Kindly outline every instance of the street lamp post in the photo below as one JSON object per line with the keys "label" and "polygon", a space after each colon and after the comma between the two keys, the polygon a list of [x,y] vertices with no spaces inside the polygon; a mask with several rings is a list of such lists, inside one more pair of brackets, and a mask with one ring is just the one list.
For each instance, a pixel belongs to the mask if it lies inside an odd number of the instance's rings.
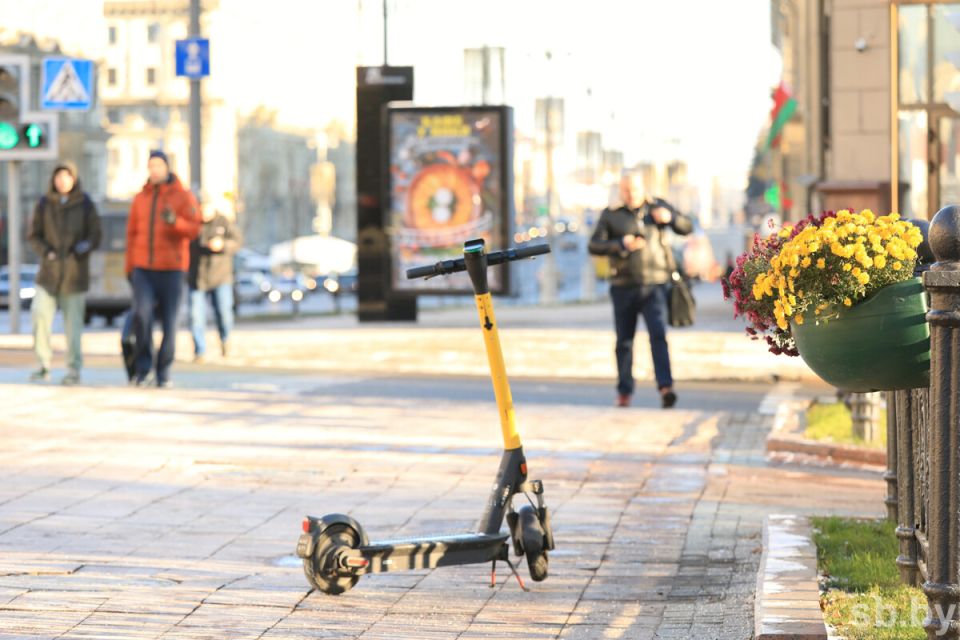
{"label": "street lamp post", "polygon": [[[190,133],[190,163],[191,185],[192,190],[197,197],[201,197],[202,178],[201,125],[202,98],[201,93],[201,78],[191,78],[190,83],[189,117]],[[200,36],[200,0],[191,0],[189,14],[189,31],[190,37],[196,38]]]}

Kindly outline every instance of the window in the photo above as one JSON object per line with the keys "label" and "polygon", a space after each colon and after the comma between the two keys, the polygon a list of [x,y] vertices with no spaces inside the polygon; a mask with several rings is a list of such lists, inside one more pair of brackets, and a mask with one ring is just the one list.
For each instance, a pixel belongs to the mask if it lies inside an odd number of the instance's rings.
{"label": "window", "polygon": [[109,68],[108,70],[107,79],[108,85],[112,87],[117,85],[117,70],[114,68]]}
{"label": "window", "polygon": [[114,26],[110,26],[108,29],[108,38],[109,44],[113,45],[117,43],[117,28]]}
{"label": "window", "polygon": [[149,24],[147,28],[147,38],[149,43],[156,43],[159,38],[160,27],[159,23],[154,22]]}
{"label": "window", "polygon": [[895,160],[899,179],[894,187],[897,199],[894,205],[902,214],[921,218],[929,216],[947,202],[953,202],[960,194],[960,119],[957,114],[960,109],[960,3],[948,3],[933,1],[898,0],[895,4],[897,14],[898,50],[896,94],[898,103]]}
{"label": "window", "polygon": [[122,118],[120,110],[115,108],[107,109],[107,117],[108,121],[112,124],[119,124],[122,122]]}
{"label": "window", "polygon": [[146,69],[146,82],[148,86],[153,86],[156,82],[156,70],[153,66]]}

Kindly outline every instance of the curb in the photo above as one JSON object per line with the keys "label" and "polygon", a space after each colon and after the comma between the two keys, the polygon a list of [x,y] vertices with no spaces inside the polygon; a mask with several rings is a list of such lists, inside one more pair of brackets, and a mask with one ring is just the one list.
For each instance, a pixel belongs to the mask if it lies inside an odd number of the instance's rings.
{"label": "curb", "polygon": [[786,515],[768,515],[765,520],[763,530],[763,552],[758,573],[755,606],[755,640],[827,640],[828,636],[821,611],[817,569],[816,547],[813,542],[811,527],[808,518]]}
{"label": "curb", "polygon": [[822,463],[832,463],[836,465],[861,465],[887,468],[887,454],[885,450],[867,448],[850,445],[815,441],[795,435],[798,427],[798,416],[806,403],[797,401],[782,402],[778,407],[773,427],[767,437],[766,444],[767,454],[797,454],[802,457],[807,457]]}

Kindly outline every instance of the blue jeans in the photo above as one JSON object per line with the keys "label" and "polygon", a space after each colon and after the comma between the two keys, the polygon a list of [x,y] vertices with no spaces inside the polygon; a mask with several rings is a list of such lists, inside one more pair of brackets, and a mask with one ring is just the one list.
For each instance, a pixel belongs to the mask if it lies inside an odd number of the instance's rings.
{"label": "blue jeans", "polygon": [[133,293],[133,330],[136,340],[135,372],[138,380],[146,378],[153,365],[152,332],[155,313],[161,324],[163,335],[160,347],[156,357],[156,376],[158,383],[165,383],[169,378],[169,371],[175,356],[175,343],[178,312],[185,274],[181,271],[157,271],[137,268],[133,270],[131,278]]}
{"label": "blue jeans", "polygon": [[646,326],[650,343],[657,385],[659,389],[673,385],[666,334],[668,306],[668,284],[658,285],[630,286],[611,286],[610,293],[613,301],[616,336],[616,354],[618,373],[617,391],[622,394],[630,394],[634,391],[633,366],[633,346],[638,316],[642,313]]}
{"label": "blue jeans", "polygon": [[212,302],[221,343],[226,342],[232,329],[234,320],[233,309],[233,289],[231,283],[227,283],[208,291],[190,289],[190,322],[197,356],[203,356],[206,350],[205,334],[206,326],[206,302],[208,297]]}

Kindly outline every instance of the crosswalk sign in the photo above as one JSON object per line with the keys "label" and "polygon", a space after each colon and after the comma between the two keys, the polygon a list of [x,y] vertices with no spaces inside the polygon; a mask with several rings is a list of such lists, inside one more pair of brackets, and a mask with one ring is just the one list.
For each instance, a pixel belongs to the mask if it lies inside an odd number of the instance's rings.
{"label": "crosswalk sign", "polygon": [[51,57],[43,59],[41,86],[41,110],[89,110],[93,101],[94,62],[90,60],[55,57]]}

